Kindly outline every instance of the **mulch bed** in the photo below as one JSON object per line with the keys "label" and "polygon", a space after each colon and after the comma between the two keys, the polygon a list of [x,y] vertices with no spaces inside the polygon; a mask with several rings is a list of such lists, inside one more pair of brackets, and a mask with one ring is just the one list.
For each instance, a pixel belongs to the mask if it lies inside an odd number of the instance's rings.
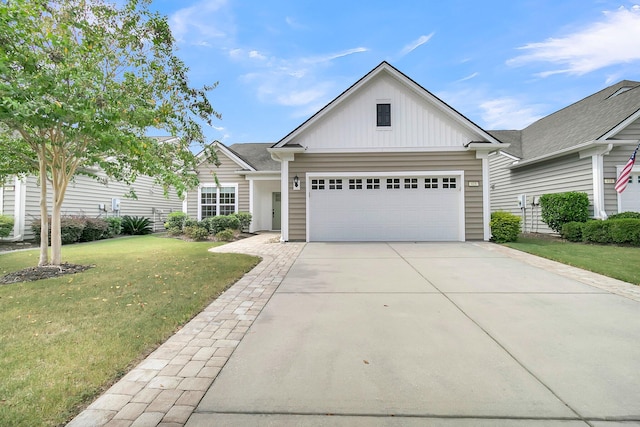
{"label": "mulch bed", "polygon": [[0,278],[0,285],[4,285],[8,284],[52,278],[64,275],[78,273],[94,267],[93,265],[83,265],[64,263],[59,266],[55,266],[51,265],[47,266],[32,267],[10,273]]}

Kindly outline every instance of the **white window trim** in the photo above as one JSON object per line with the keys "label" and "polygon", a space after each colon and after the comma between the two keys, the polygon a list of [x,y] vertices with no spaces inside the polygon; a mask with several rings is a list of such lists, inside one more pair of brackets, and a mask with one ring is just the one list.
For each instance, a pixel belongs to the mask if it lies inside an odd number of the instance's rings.
{"label": "white window trim", "polygon": [[[391,99],[376,99],[376,130],[379,131],[391,131],[393,127],[394,113],[393,103],[392,103]],[[390,126],[378,126],[377,123],[377,105],[380,104],[389,104],[390,106]]]}
{"label": "white window trim", "polygon": [[219,214],[220,210],[220,206],[219,199],[220,189],[224,187],[234,187],[235,196],[234,211],[236,214],[238,211],[239,200],[238,187],[238,183],[221,183],[218,185],[215,183],[203,183],[198,186],[197,207],[197,217],[198,221],[202,221],[202,211],[201,200],[202,188],[216,188],[216,213]]}

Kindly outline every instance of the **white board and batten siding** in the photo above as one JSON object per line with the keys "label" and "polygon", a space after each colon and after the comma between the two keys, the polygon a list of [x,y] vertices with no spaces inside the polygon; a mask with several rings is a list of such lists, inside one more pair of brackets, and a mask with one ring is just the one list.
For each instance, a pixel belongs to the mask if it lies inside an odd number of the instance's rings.
{"label": "white board and batten siding", "polygon": [[[541,221],[540,208],[530,206],[534,197],[549,193],[572,191],[583,192],[587,193],[592,204],[593,197],[592,161],[590,157],[580,159],[578,154],[574,154],[533,165],[509,169],[509,166],[514,162],[512,158],[498,154],[491,154],[489,158],[491,174],[490,192],[492,212],[499,211],[506,211],[522,217],[525,221],[523,229],[529,232],[539,232],[548,233],[553,232]],[[527,197],[527,207],[524,212],[519,208],[517,198],[524,193]]]}
{"label": "white board and batten siding", "polygon": [[[479,138],[476,134],[456,121],[453,117],[388,74],[381,73],[330,111],[326,116],[315,122],[305,130],[300,139],[291,141],[306,147],[309,153],[318,152],[417,151],[428,150],[460,150],[466,144]],[[376,127],[376,106],[379,102],[391,104],[391,127]]]}

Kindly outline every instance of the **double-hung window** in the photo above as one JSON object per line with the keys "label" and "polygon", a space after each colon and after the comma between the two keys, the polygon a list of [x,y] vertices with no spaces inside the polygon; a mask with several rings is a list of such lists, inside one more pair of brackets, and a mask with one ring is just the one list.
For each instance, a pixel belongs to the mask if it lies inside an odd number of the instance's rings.
{"label": "double-hung window", "polygon": [[224,184],[220,186],[212,185],[204,185],[199,188],[199,195],[198,200],[199,206],[199,220],[209,217],[220,215],[228,215],[237,212],[238,207],[237,188],[237,184]]}

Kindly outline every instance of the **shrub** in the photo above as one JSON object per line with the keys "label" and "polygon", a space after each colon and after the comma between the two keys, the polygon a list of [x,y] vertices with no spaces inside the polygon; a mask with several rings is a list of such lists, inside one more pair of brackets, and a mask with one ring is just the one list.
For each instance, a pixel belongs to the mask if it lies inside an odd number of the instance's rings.
{"label": "shrub", "polygon": [[583,222],[587,221],[589,214],[588,210],[589,204],[588,194],[579,192],[566,192],[562,193],[545,194],[540,197],[541,215],[542,221],[546,223],[551,229],[557,232],[561,232],[563,224],[570,222]]}
{"label": "shrub", "polygon": [[188,237],[192,239],[197,241],[201,240],[205,240],[209,235],[209,231],[204,227],[196,225],[197,226],[185,226],[183,229],[184,234]]}
{"label": "shrub", "polygon": [[521,218],[516,215],[506,212],[498,211],[492,213],[491,216],[490,226],[492,235],[491,240],[495,242],[500,243],[516,241],[520,231],[520,226]]}
{"label": "shrub", "polygon": [[152,233],[151,221],[148,217],[128,216],[124,216],[122,219],[122,233],[130,235],[144,235]]}
{"label": "shrub", "polygon": [[585,223],[573,221],[563,224],[561,232],[561,237],[569,241],[574,242],[581,242],[583,239],[583,227]]}
{"label": "shrub", "polygon": [[[183,233],[183,229],[182,228],[174,227],[168,227],[170,228],[166,228],[168,234],[171,236],[177,236]],[[164,226],[166,227],[166,225]]]}
{"label": "shrub", "polygon": [[188,218],[188,215],[183,212],[178,211],[174,212],[168,213],[167,220],[164,225],[167,230],[172,229],[179,229],[181,232],[185,222]]}
{"label": "shrub", "polygon": [[623,218],[619,219],[609,220],[605,221],[610,223],[609,230],[612,243],[625,244],[630,244],[636,246],[640,246],[640,218]]}
{"label": "shrub", "polygon": [[199,222],[197,220],[189,218],[186,218],[183,223],[183,228],[186,227],[188,227],[199,226]]}
{"label": "shrub", "polygon": [[[79,242],[85,226],[85,219],[78,217],[61,217],[61,241],[63,245]],[[32,229],[34,233],[36,241],[39,241],[41,236],[41,228],[40,219],[35,219],[32,223]],[[51,219],[49,216],[48,221],[49,234],[48,239],[48,244],[51,244]]]}
{"label": "shrub", "polygon": [[215,234],[216,239],[219,241],[226,241],[228,242],[233,240],[235,236],[234,230],[230,229],[225,229]]}
{"label": "shrub", "polygon": [[209,225],[209,229],[212,234],[217,235],[218,233],[227,229],[238,230],[240,227],[240,220],[236,216],[232,215],[220,215],[208,218],[207,219]]}
{"label": "shrub", "polygon": [[14,218],[6,215],[0,215],[0,237],[8,237],[11,233],[13,229],[14,225]]}
{"label": "shrub", "polygon": [[247,212],[239,212],[231,215],[235,216],[238,219],[240,223],[239,230],[244,231],[249,231],[249,229],[252,219],[252,217],[251,213]]}
{"label": "shrub", "polygon": [[601,220],[595,220],[584,223],[582,231],[583,237],[583,242],[594,243],[599,243],[603,244],[608,243],[612,243],[610,231],[610,226],[615,221]]}
{"label": "shrub", "polygon": [[101,239],[107,233],[109,228],[109,224],[105,220],[101,218],[83,218],[81,219],[84,223],[84,227],[80,236],[79,241],[84,242],[93,241]]}
{"label": "shrub", "polygon": [[122,217],[107,217],[103,219],[108,223],[108,228],[103,238],[112,238],[122,233]]}
{"label": "shrub", "polygon": [[630,219],[628,218],[635,219],[640,219],[640,212],[624,212],[620,213],[611,215],[608,219],[612,220],[623,219]]}

